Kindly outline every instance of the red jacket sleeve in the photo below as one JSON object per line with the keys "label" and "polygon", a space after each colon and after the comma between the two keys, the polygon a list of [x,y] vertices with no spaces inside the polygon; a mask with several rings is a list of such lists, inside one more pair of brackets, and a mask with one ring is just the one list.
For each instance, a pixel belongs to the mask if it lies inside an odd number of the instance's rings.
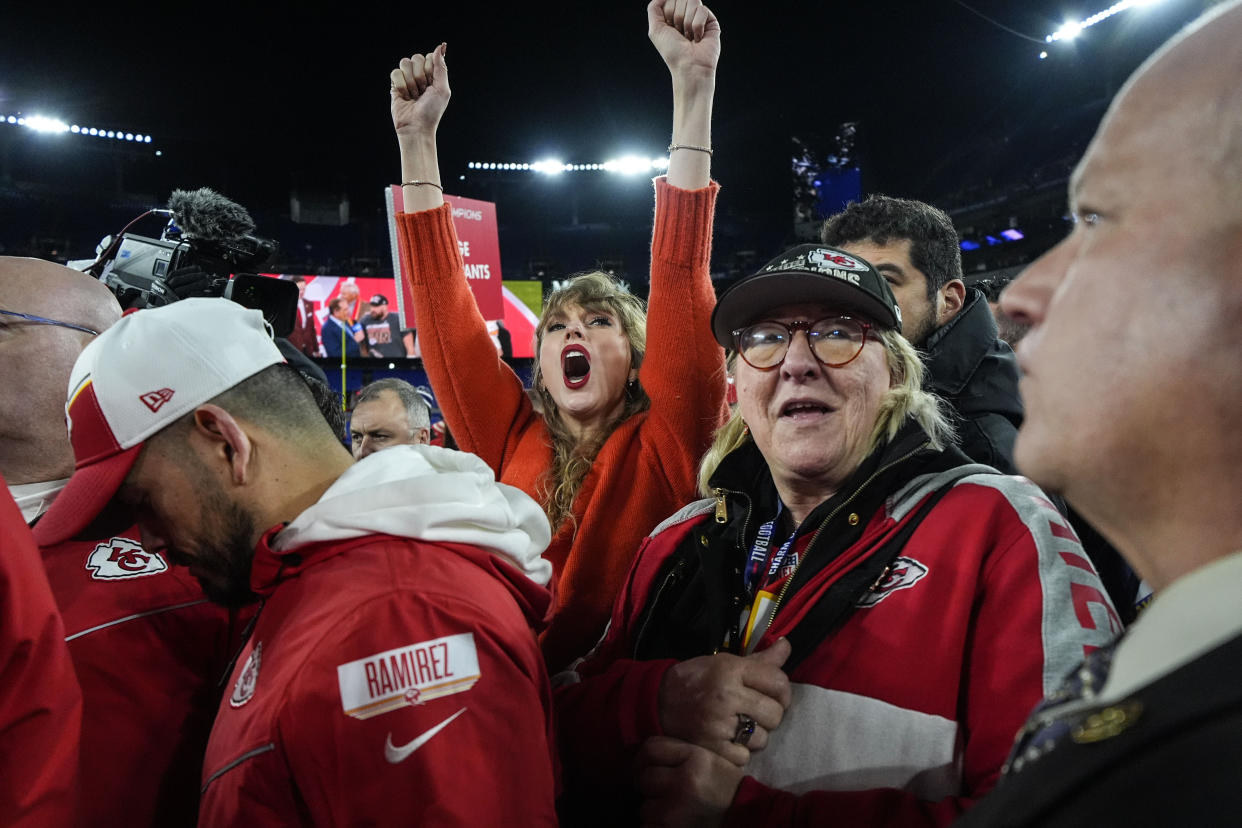
{"label": "red jacket sleeve", "polygon": [[[298,789],[316,825],[504,825],[520,814],[523,825],[555,825],[555,772],[549,724],[551,690],[532,630],[519,618],[495,617],[469,601],[447,596],[385,596],[362,606],[324,641],[297,680],[279,722],[282,743]],[[370,715],[347,715],[350,680],[384,682],[390,670],[413,670],[435,675],[440,689],[423,691],[411,704]],[[409,648],[418,658],[369,658],[400,648]]]}
{"label": "red jacket sleeve", "polygon": [[28,826],[38,828],[74,825],[78,776],[81,694],[65,642],[63,625],[31,535],[7,490],[0,496],[0,826]]}
{"label": "red jacket sleeve", "polygon": [[[613,609],[605,636],[586,657],[557,676],[555,697],[560,745],[567,786],[593,791],[628,787],[632,781],[633,757],[646,737],[663,734],[659,723],[658,692],[665,673],[676,662],[672,659],[637,661],[628,657],[633,643],[633,627],[646,602],[648,590],[666,556],[657,554],[649,538],[641,547]],[[671,551],[675,543],[660,546]]]}
{"label": "red jacket sleeve", "polygon": [[408,267],[423,363],[445,419],[460,447],[482,458],[499,476],[525,425],[536,416],[519,377],[500,359],[466,280],[449,204],[430,210],[397,215],[398,247]]}

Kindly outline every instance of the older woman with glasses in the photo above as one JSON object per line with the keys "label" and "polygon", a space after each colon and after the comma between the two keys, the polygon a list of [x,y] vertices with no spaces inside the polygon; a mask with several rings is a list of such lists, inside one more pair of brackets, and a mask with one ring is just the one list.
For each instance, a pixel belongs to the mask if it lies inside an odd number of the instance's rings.
{"label": "older woman with glasses", "polygon": [[1089,650],[1107,643],[1120,629],[1111,605],[1068,525],[1031,482],[971,463],[953,444],[939,401],[921,388],[923,365],[900,332],[900,311],[885,281],[867,262],[829,247],[795,247],[721,296],[711,319],[716,340],[731,351],[739,405],[702,464],[700,483],[706,497],[665,521],[645,542],[614,607],[608,635],[557,692],[571,817],[585,806],[598,822],[627,812],[604,802],[642,797],[645,823],[746,824],[945,825],[995,784],[1015,734],[1031,707]]}

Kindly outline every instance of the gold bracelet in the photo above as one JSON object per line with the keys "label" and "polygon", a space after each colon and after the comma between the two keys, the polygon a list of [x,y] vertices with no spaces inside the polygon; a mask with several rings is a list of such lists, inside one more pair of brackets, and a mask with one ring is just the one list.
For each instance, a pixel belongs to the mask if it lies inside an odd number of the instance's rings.
{"label": "gold bracelet", "polygon": [[692,145],[676,144],[669,144],[668,151],[670,154],[674,151],[680,149],[686,149],[705,153],[711,156],[713,152],[712,148]]}
{"label": "gold bracelet", "polygon": [[425,185],[434,187],[443,193],[444,191],[441,185],[431,181],[414,180],[402,182],[402,186],[420,186]]}

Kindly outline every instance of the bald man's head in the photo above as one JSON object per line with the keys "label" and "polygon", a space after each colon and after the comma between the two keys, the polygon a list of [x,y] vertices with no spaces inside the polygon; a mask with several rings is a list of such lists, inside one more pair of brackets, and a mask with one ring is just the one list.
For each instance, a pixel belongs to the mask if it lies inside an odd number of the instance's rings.
{"label": "bald man's head", "polygon": [[1235,0],[1211,9],[1156,51],[1131,77],[1114,100],[1095,141],[1121,132],[1129,140],[1134,157],[1148,166],[1176,169],[1175,175],[1191,175],[1203,195],[1214,196],[1207,206],[1232,227],[1242,226],[1242,82],[1242,2]]}
{"label": "bald man's head", "polygon": [[[89,333],[0,314],[0,386],[6,390],[0,397],[0,469],[9,484],[43,482],[68,476],[73,467],[64,418],[64,403],[70,371],[79,353],[93,337]],[[113,294],[97,279],[46,260],[0,256],[0,308],[101,331],[119,319],[122,312]]]}

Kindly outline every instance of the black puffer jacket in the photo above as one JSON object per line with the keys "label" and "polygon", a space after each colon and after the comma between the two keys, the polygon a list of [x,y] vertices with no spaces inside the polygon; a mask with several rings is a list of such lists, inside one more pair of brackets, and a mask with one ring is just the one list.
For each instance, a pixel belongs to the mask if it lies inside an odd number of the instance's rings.
{"label": "black puffer jacket", "polygon": [[1014,439],[1023,419],[1023,407],[1018,391],[1019,371],[1015,355],[1009,345],[999,339],[997,326],[983,294],[975,289],[968,289],[965,306],[951,321],[933,333],[923,345],[928,372],[925,387],[947,401],[954,411],[961,449],[973,461],[989,465],[1007,474],[1016,473],[1013,461]]}

